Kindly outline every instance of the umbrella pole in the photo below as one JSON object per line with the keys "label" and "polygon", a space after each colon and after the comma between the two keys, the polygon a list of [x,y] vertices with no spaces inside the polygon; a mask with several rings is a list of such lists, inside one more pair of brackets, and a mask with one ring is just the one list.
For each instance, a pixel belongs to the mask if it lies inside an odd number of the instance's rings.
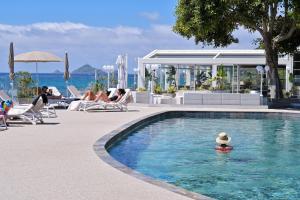
{"label": "umbrella pole", "polygon": [[14,83],[12,79],[11,82],[11,99],[14,100]]}
{"label": "umbrella pole", "polygon": [[36,90],[38,96],[38,90],[39,82],[38,69],[38,65],[36,61],[36,75],[37,81],[36,79],[37,83]]}
{"label": "umbrella pole", "polygon": [[66,97],[67,99],[69,95],[68,94],[68,80],[65,81],[66,87]]}

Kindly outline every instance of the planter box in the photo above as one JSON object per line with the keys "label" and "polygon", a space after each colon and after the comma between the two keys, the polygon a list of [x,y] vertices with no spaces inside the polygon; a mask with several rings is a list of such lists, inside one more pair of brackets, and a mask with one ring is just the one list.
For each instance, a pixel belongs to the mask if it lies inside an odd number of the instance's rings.
{"label": "planter box", "polygon": [[232,93],[223,93],[222,96],[222,105],[240,105],[241,103],[241,98],[240,94]]}
{"label": "planter box", "polygon": [[34,98],[18,98],[17,100],[19,104],[31,104]]}
{"label": "planter box", "polygon": [[185,92],[187,93],[183,93],[183,104],[188,105],[202,105],[203,100],[202,100],[203,98],[202,97],[203,95],[199,93],[189,92]]}
{"label": "planter box", "polygon": [[220,93],[215,93],[211,94],[203,94],[203,105],[222,105],[222,94]]}
{"label": "planter box", "polygon": [[149,102],[150,96],[150,92],[147,91],[143,92],[132,91],[133,98],[135,103],[143,103],[148,104]]}
{"label": "planter box", "polygon": [[241,94],[241,105],[261,105],[261,99],[260,94]]}

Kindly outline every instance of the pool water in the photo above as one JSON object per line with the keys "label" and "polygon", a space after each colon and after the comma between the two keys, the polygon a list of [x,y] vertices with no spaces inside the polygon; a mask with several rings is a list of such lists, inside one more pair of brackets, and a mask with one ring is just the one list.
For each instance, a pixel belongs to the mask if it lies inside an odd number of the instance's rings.
{"label": "pool water", "polygon": [[[109,152],[115,159],[133,169],[152,177],[207,196],[218,199],[300,199],[300,125],[299,120],[285,119],[232,119],[190,118],[186,117],[166,119],[148,125],[133,132],[110,148]],[[227,133],[232,137],[231,144],[235,147],[229,154],[219,153],[214,150],[216,137],[221,130]]]}

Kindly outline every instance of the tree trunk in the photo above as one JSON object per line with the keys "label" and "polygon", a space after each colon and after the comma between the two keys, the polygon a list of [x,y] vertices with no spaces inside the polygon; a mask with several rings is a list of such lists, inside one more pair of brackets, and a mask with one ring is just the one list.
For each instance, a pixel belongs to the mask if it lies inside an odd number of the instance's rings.
{"label": "tree trunk", "polygon": [[278,70],[278,53],[277,49],[273,48],[271,44],[272,43],[268,41],[270,40],[264,40],[265,45],[266,57],[266,62],[268,66],[269,64],[270,70],[270,78],[271,84],[275,84],[276,91],[275,92],[275,99],[278,99],[283,98],[282,86],[280,80]]}

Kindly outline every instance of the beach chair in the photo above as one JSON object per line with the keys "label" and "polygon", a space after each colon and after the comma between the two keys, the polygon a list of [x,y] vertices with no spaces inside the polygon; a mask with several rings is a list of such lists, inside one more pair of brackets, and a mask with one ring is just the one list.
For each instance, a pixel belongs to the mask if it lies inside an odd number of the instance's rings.
{"label": "beach chair", "polygon": [[0,90],[0,99],[4,101],[9,100],[12,98],[10,97],[6,94],[4,90]]}
{"label": "beach chair", "polygon": [[5,128],[6,129],[7,129],[7,125],[6,120],[4,115],[0,115],[0,120]]}
{"label": "beach chair", "polygon": [[132,102],[133,102],[133,98],[130,89],[125,89],[126,92],[122,98],[117,102],[107,102],[99,101],[101,102],[96,102],[93,104],[87,105],[84,109],[84,111],[93,110],[101,109],[108,110],[113,110],[128,111],[128,109],[127,105]]}
{"label": "beach chair", "polygon": [[50,86],[47,88],[52,90],[52,95],[54,96],[48,96],[48,103],[50,107],[54,107],[54,109],[50,110],[52,109],[48,110],[51,111],[47,113],[48,118],[49,117],[56,117],[55,107],[60,107],[67,108],[69,105],[70,100],[67,98],[63,97],[61,92],[54,86]]}
{"label": "beach chair", "polygon": [[67,85],[67,88],[71,95],[70,97],[73,98],[79,98],[79,100],[82,96],[82,95],[78,89],[73,85],[69,85],[68,87]]}
{"label": "beach chair", "polygon": [[[45,116],[49,118],[52,117],[57,117],[56,111],[54,105],[50,103],[48,103],[48,104],[44,106],[42,113]],[[2,90],[0,90],[0,99],[4,100],[2,101],[11,100],[11,98]],[[31,104],[19,104],[19,103],[14,101],[14,108],[21,109],[26,108]]]}
{"label": "beach chair", "polygon": [[35,125],[36,125],[37,122],[44,123],[42,111],[45,105],[43,102],[43,101],[42,97],[40,97],[37,102],[36,105],[31,104],[25,107],[21,107],[13,108],[8,111],[7,116],[9,118],[19,118],[23,120],[25,122],[29,122]]}
{"label": "beach chair", "polygon": [[[70,110],[72,110],[85,111],[87,107],[94,106],[95,104],[95,106],[102,102],[103,101],[96,101],[98,102],[86,100],[81,100],[79,101],[78,101],[72,105],[71,104]],[[108,97],[109,98],[113,97],[117,92],[117,88],[110,88],[107,90],[111,92],[110,93]]]}

